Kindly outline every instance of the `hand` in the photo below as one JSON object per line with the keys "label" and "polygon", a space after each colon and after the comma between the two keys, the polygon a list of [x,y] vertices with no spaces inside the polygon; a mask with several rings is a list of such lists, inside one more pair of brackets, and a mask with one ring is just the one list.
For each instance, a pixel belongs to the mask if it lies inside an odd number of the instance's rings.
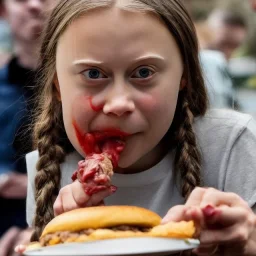
{"label": "hand", "polygon": [[21,244],[19,245],[17,245],[14,250],[18,255],[22,255],[26,250],[26,246]]}
{"label": "hand", "polygon": [[13,253],[7,256],[17,256],[21,254],[25,251],[26,247],[30,242],[30,239],[32,235],[33,230],[29,228],[26,229],[21,231],[18,236],[15,242],[15,246],[13,250]]}
{"label": "hand", "polygon": [[4,183],[0,187],[0,196],[7,199],[22,199],[26,198],[27,192],[27,175],[13,172],[8,173],[8,177]]}
{"label": "hand", "polygon": [[71,184],[66,186],[61,189],[53,207],[55,216],[56,216],[62,213],[75,209],[85,207],[96,206],[104,204],[103,199],[113,194],[115,192],[110,188],[106,190],[103,190],[91,196],[88,196],[85,192],[85,188],[83,187],[87,185],[81,183],[77,180]]}
{"label": "hand", "polygon": [[0,255],[3,256],[8,256],[10,251],[11,251],[15,242],[15,240],[20,231],[21,230],[17,227],[12,227],[5,233],[3,235],[0,240]]}
{"label": "hand", "polygon": [[17,250],[16,250],[15,246],[16,247],[17,244],[27,244],[30,242],[30,238],[32,234],[32,230],[30,229],[28,229],[22,230],[16,227],[12,227],[4,234],[0,241],[0,255],[3,256],[17,256],[23,252],[24,252],[26,247],[24,246],[20,246],[18,247],[21,249],[23,248],[23,250]]}
{"label": "hand", "polygon": [[182,206],[173,207],[168,213],[163,220],[163,223],[171,221],[194,220],[197,226],[201,228],[200,240],[202,245],[193,252],[199,255],[221,255],[226,256],[256,255],[256,217],[246,202],[237,195],[233,193],[222,192],[211,188],[206,189],[202,188],[196,188],[191,194],[186,204]]}

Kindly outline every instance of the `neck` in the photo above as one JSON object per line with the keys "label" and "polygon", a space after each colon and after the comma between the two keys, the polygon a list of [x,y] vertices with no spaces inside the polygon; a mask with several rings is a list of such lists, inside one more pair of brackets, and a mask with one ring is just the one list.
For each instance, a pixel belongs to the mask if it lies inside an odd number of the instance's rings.
{"label": "neck", "polygon": [[14,51],[16,56],[17,56],[19,64],[23,67],[26,68],[34,70],[37,68],[37,65],[39,53],[39,43],[29,44],[25,42],[21,42],[23,43],[18,43],[14,44]]}
{"label": "neck", "polygon": [[151,168],[157,164],[165,157],[169,150],[168,147],[164,141],[161,141],[157,147],[150,152],[144,156],[136,163],[132,165],[127,168],[118,168],[114,171],[117,173],[126,174],[132,174],[142,172],[147,170]]}

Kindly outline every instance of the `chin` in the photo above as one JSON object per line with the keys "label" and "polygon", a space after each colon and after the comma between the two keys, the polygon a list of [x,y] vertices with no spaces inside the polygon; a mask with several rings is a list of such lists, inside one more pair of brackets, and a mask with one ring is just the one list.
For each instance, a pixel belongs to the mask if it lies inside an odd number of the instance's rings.
{"label": "chin", "polygon": [[125,155],[121,155],[121,156],[118,163],[118,167],[122,169],[128,169],[132,167],[134,168],[134,167],[138,162],[140,158],[139,159],[138,154],[134,154],[138,156],[134,156],[130,155],[130,156]]}

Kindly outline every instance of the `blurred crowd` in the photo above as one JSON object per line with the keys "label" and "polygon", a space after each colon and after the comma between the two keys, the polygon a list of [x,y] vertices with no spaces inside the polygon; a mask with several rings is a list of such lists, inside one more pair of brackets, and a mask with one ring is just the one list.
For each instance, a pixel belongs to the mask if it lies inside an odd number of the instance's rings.
{"label": "blurred crowd", "polygon": [[[28,241],[31,233],[26,223],[26,196],[27,182],[25,156],[33,147],[31,129],[32,117],[36,99],[36,70],[42,32],[48,13],[54,4],[54,0],[0,0],[0,13],[1,17],[0,24],[0,203],[1,207],[0,216],[0,256],[14,255],[13,246]],[[239,1],[243,6],[232,3],[236,0],[230,0],[226,6],[217,2],[213,8],[207,9],[203,15],[196,16],[196,0],[183,0],[194,19],[201,50],[200,57],[210,98],[210,107],[215,108],[230,108],[256,115],[256,55],[254,50],[256,38],[256,13],[252,10],[256,9],[256,0]],[[235,4],[237,6],[236,11],[232,9]]]}

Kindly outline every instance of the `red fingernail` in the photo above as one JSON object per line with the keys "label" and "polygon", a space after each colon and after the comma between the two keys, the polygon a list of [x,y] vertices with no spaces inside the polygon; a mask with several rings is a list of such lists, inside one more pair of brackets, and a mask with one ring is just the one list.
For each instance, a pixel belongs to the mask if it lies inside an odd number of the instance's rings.
{"label": "red fingernail", "polygon": [[115,193],[117,191],[117,187],[113,185],[110,187],[112,193]]}
{"label": "red fingernail", "polygon": [[213,206],[209,205],[206,206],[206,207],[202,209],[203,212],[205,216],[210,217],[214,216],[216,214],[216,210]]}

